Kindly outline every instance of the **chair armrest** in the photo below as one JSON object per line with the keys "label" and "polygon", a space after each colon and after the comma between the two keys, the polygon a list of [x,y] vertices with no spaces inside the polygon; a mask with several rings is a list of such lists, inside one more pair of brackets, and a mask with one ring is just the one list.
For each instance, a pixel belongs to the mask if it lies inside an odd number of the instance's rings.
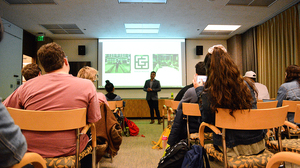
{"label": "chair armrest", "polygon": [[88,124],[84,126],[80,133],[81,134],[86,134],[90,127],[90,125]]}
{"label": "chair armrest", "polygon": [[46,162],[39,154],[32,152],[27,152],[19,163],[11,167],[12,168],[21,168],[26,165],[32,163],[34,167],[35,168],[47,168],[46,163]]}
{"label": "chair armrest", "polygon": [[209,127],[215,134],[217,134],[221,135],[221,131],[215,126],[214,125],[203,122],[202,122],[199,128],[199,138],[201,146],[204,146],[204,131],[205,127]]}
{"label": "chair armrest", "polygon": [[298,130],[298,126],[297,125],[292,123],[288,121],[285,121],[284,124],[285,125],[292,128],[292,129],[297,130]]}
{"label": "chair armrest", "polygon": [[277,153],[270,158],[267,164],[266,168],[278,168],[279,166],[283,161],[299,165],[300,154],[291,152],[279,152]]}
{"label": "chair armrest", "polygon": [[114,111],[113,113],[117,113],[120,117],[120,109],[117,107]]}
{"label": "chair armrest", "polygon": [[174,109],[170,107],[169,110],[170,112],[174,114],[174,112],[176,109],[174,111]]}
{"label": "chair armrest", "polygon": [[90,123],[88,124],[84,127],[83,128],[81,131],[81,134],[86,134],[89,129],[90,128],[91,128],[92,142],[92,147],[96,147],[96,128],[94,124],[95,123]]}
{"label": "chair armrest", "polygon": [[96,132],[96,128],[94,123],[89,123],[90,127],[91,127],[92,141],[92,147],[96,147],[97,143],[97,137]]}

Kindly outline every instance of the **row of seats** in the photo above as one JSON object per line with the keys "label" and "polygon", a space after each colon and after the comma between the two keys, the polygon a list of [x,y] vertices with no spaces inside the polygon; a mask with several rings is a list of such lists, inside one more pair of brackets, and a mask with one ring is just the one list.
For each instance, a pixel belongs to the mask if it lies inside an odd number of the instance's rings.
{"label": "row of seats", "polygon": [[[208,155],[212,158],[214,158],[224,163],[224,167],[266,167],[266,165],[273,156],[273,151],[286,151],[295,152],[300,154],[300,148],[298,139],[289,139],[281,140],[281,131],[283,125],[287,125],[288,137],[295,136],[299,136],[299,128],[294,124],[286,121],[287,112],[295,112],[295,122],[300,122],[300,101],[291,101],[283,100],[283,107],[276,108],[277,104],[277,100],[273,101],[265,102],[260,101],[256,104],[258,109],[251,109],[250,111],[242,110],[235,112],[235,118],[229,115],[228,109],[218,109],[218,113],[216,113],[216,124],[214,125],[202,122],[199,129],[198,137],[201,145],[205,148]],[[274,128],[278,128],[277,136],[277,140],[268,141],[267,145],[270,150],[266,150],[260,155],[232,157],[228,160],[226,153],[225,130],[228,129],[254,130],[261,129],[271,129]],[[206,144],[203,142],[209,138],[204,131],[205,127],[209,127],[214,132],[223,136],[223,152],[217,151],[211,143]],[[198,103],[182,103],[183,114],[187,116],[187,123],[188,143],[190,144],[191,137],[188,128],[188,116],[201,116]],[[176,101],[171,100],[167,100],[170,102],[165,103],[165,110],[172,109],[171,105]],[[269,163],[276,165],[280,162],[276,160]],[[300,159],[295,163],[300,164]],[[293,129],[289,130],[291,126]],[[254,122],[248,122],[250,121],[256,121]],[[220,130],[217,128],[223,128]],[[270,164],[268,167],[272,167]]]}

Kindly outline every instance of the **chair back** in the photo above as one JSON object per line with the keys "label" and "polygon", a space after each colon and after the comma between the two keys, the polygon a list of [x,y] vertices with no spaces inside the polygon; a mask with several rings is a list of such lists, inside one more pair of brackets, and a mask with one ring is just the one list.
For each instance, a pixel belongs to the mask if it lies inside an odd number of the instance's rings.
{"label": "chair back", "polygon": [[296,107],[295,115],[294,118],[294,122],[299,123],[300,123],[300,105],[299,103]]}
{"label": "chair back", "polygon": [[7,107],[7,109],[14,120],[15,124],[19,126],[22,130],[39,131],[55,131],[70,130],[80,128],[86,126],[86,108],[75,109],[71,110],[51,111],[44,111],[26,110]]}
{"label": "chair back", "polygon": [[269,160],[267,164],[266,168],[276,168],[281,167],[279,166],[283,163],[281,162],[288,162],[294,164],[300,165],[300,154],[292,152],[279,152],[275,154],[269,159]]}
{"label": "chair back", "polygon": [[273,108],[275,108],[277,107],[278,100],[274,101],[262,102],[257,102],[257,109]]}
{"label": "chair back", "polygon": [[110,109],[113,110],[115,110],[117,108],[122,108],[123,106],[123,100],[118,100],[120,101],[107,101]]}
{"label": "chair back", "polygon": [[282,105],[282,106],[289,105],[288,113],[289,112],[295,112],[296,110],[297,103],[298,104],[300,104],[300,101],[295,101],[287,100],[283,100]]}
{"label": "chair back", "polygon": [[[228,129],[254,130],[266,129],[271,128],[278,127],[283,125],[286,117],[289,106],[281,106],[283,107],[264,109],[253,109],[237,110],[233,112],[234,117],[229,114],[230,110],[228,109],[217,108],[218,112],[214,115],[216,116],[215,122],[215,126],[218,127]],[[256,122],[251,122],[251,121],[255,121]]]}
{"label": "chair back", "polygon": [[182,111],[184,115],[191,116],[201,116],[201,113],[199,108],[199,104],[197,103],[182,103]]}
{"label": "chair back", "polygon": [[165,99],[164,101],[164,105],[168,108],[172,106],[172,101],[174,100],[169,99]]}
{"label": "chair back", "polygon": [[38,131],[56,131],[75,130],[76,134],[73,136],[76,136],[76,146],[75,163],[75,167],[78,168],[79,166],[79,146],[80,128],[83,128],[81,133],[86,134],[87,130],[91,127],[92,141],[92,149],[93,147],[92,156],[92,162],[93,168],[97,167],[96,166],[96,131],[95,127],[93,123],[87,124],[86,121],[86,108],[82,108],[69,110],[51,111],[44,111],[26,110],[7,107],[7,109],[11,116],[14,120],[15,124],[19,126],[21,130]]}
{"label": "chair back", "polygon": [[181,101],[177,101],[173,100],[171,102],[171,106],[170,107],[174,110],[176,110],[180,102]]}

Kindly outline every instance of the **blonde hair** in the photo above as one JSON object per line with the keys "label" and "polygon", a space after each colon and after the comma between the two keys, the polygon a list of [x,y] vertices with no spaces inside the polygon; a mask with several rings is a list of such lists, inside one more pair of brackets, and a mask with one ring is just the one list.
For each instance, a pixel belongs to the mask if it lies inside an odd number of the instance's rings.
{"label": "blonde hair", "polygon": [[96,80],[96,76],[98,72],[97,70],[93,68],[88,66],[84,66],[84,67],[80,69],[77,75],[77,77],[91,80],[92,82]]}

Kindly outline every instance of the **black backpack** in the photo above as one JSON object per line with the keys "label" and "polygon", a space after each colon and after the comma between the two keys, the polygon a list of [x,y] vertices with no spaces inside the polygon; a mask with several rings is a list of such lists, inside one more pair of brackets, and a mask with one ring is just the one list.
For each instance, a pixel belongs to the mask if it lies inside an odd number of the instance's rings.
{"label": "black backpack", "polygon": [[[182,168],[210,168],[210,166],[206,153],[205,149],[200,145],[194,145],[190,148],[192,149],[188,151],[185,156],[181,167]],[[204,163],[203,156],[205,159],[206,166],[204,167]]]}
{"label": "black backpack", "polygon": [[189,149],[188,146],[187,142],[186,140],[182,140],[173,146],[166,149],[166,153],[165,156],[160,159],[158,166],[158,168],[181,168],[182,163],[185,155]]}

